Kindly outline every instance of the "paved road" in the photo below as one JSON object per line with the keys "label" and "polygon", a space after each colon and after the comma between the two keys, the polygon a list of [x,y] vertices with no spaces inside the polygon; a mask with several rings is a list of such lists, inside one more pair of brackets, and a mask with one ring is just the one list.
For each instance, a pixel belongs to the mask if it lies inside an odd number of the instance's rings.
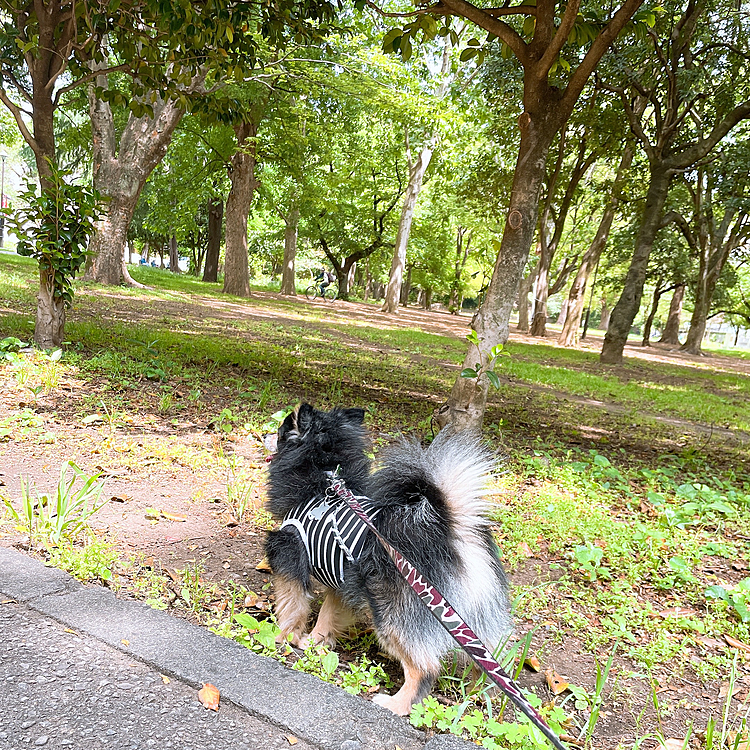
{"label": "paved road", "polygon": [[[176,679],[163,679],[159,672],[92,638],[85,637],[24,605],[5,603],[0,608],[0,748],[69,748],[73,750],[146,750],[150,748],[177,748],[181,750],[247,750],[251,748],[290,748],[289,735],[277,727],[253,717],[231,703],[223,702],[218,712],[207,710],[198,702],[195,689]],[[300,739],[295,745],[296,750],[309,750],[315,746]]]}
{"label": "paved road", "polygon": [[[139,603],[119,600],[106,588],[82,585],[66,574],[12,549],[0,548],[0,749],[67,748],[74,750],[142,750],[168,748],[180,750],[273,750],[295,746],[295,750],[456,750],[469,750],[476,746],[447,734],[429,738],[381,707],[306,674],[288,669],[273,660],[256,654],[234,642]],[[197,690],[203,681],[216,685],[223,694],[219,712],[208,711],[197,701]]]}

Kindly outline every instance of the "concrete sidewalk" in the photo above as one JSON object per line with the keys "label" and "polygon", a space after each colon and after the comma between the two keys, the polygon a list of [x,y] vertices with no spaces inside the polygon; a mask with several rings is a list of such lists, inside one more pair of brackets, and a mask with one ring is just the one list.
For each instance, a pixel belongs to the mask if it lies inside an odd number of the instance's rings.
{"label": "concrete sidewalk", "polygon": [[[477,747],[447,734],[428,739],[405,721],[376,705],[307,674],[293,671],[236,643],[140,603],[119,600],[106,588],[82,585],[64,573],[11,549],[0,547],[0,600],[11,600],[0,606],[0,748],[41,747],[81,750],[161,748],[231,750],[290,747],[296,738],[296,749],[355,750],[457,750]],[[205,710],[197,701],[195,690],[208,681],[220,689],[222,700],[219,713]]]}

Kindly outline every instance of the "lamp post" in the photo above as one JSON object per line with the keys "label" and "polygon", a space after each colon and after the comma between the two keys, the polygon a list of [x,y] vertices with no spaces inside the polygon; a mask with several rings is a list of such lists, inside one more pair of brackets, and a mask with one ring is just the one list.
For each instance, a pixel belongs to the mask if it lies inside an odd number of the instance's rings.
{"label": "lamp post", "polygon": [[[5,166],[7,155],[5,154],[0,154],[0,158],[2,159],[2,164],[0,180],[0,209],[4,208],[4,184]],[[4,214],[0,214],[0,249],[4,248],[4,238],[5,218]]]}

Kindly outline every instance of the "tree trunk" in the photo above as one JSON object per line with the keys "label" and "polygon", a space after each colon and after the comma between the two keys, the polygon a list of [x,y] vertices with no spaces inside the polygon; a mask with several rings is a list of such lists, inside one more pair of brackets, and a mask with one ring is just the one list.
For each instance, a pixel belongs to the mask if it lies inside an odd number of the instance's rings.
{"label": "tree trunk", "polygon": [[[477,343],[470,343],[462,369],[488,365],[490,349],[499,344],[505,344],[509,334],[509,318],[518,293],[518,288],[527,260],[537,222],[540,189],[543,181],[546,160],[553,137],[559,126],[541,118],[534,119],[525,111],[519,118],[521,138],[506,222],[492,277],[484,300],[471,323],[477,335]],[[436,419],[440,425],[450,423],[453,430],[480,429],[485,409],[489,384],[487,376],[482,374],[477,378],[457,377],[447,403],[436,412]]]}
{"label": "tree trunk", "polygon": [[388,284],[386,288],[385,299],[380,311],[392,314],[397,312],[401,292],[403,276],[406,263],[406,252],[417,201],[421,190],[424,176],[432,157],[435,140],[431,138],[423,147],[416,162],[410,169],[410,175],[404,199],[401,216],[397,233]]}
{"label": "tree trunk", "polygon": [[171,272],[177,274],[181,273],[179,266],[178,246],[176,236],[172,233],[169,243],[169,264]]}
{"label": "tree trunk", "polygon": [[606,298],[602,298],[601,302],[600,317],[600,322],[598,328],[601,330],[607,331],[609,327],[612,312],[608,305]]}
{"label": "tree trunk", "polygon": [[202,281],[216,283],[218,279],[218,270],[222,232],[224,205],[223,200],[220,196],[209,200],[208,209],[208,239],[204,269]]}
{"label": "tree trunk", "polygon": [[534,285],[535,293],[533,312],[533,316],[529,332],[531,336],[540,337],[544,337],[546,333],[547,310],[547,306],[549,286],[549,275],[550,265],[553,259],[554,251],[543,242],[539,263],[537,265],[537,272]]}
{"label": "tree trunk", "polygon": [[634,155],[634,148],[632,144],[627,144],[624,149],[615,177],[612,188],[612,194],[604,210],[596,233],[588,249],[584,254],[578,271],[569,291],[567,313],[566,319],[558,338],[558,342],[561,346],[570,347],[577,346],[579,339],[579,331],[585,303],[585,294],[589,279],[597,265],[607,242],[613,221],[620,198],[619,191],[625,172],[630,168]]}
{"label": "tree trunk", "polygon": [[34,335],[34,341],[41,349],[48,349],[61,346],[64,339],[64,331],[66,319],[65,301],[60,297],[54,298],[54,272],[49,269],[40,266],[40,288],[39,292]]}
{"label": "tree trunk", "polygon": [[255,179],[255,156],[257,127],[254,123],[246,122],[235,126],[237,149],[231,160],[231,187],[226,206],[226,238],[224,284],[223,291],[228,294],[244,297],[250,297],[247,234],[247,225],[250,206],[257,183]]}
{"label": "tree trunk", "polygon": [[[90,243],[90,258],[87,264],[86,278],[106,285],[117,285],[125,281],[132,281],[124,268],[124,256],[127,234],[140,194],[149,176],[165,155],[176,127],[185,113],[173,100],[165,101],[158,99],[153,105],[154,117],[135,117],[131,113],[118,143],[111,105],[96,96],[96,87],[108,88],[107,76],[98,76],[89,87],[89,113],[92,127],[93,185],[108,200],[104,206],[104,214]],[[202,83],[202,77],[196,77],[188,89],[193,90]]]}
{"label": "tree trunk", "polygon": [[626,276],[622,293],[612,312],[599,361],[608,364],[622,364],[623,352],[633,323],[640,307],[649,259],[656,235],[660,227],[662,213],[671,180],[671,173],[658,162],[651,165],[649,187],[646,199],[646,203],[629,268]]}
{"label": "tree trunk", "polygon": [[666,290],[661,288],[661,278],[657,283],[655,287],[652,299],[652,304],[644,325],[642,341],[642,346],[650,346],[651,332],[661,298]]}
{"label": "tree trunk", "polygon": [[403,307],[408,307],[412,284],[412,266],[408,265],[406,279],[401,289],[400,296],[400,302]]}
{"label": "tree trunk", "polygon": [[659,342],[660,343],[676,345],[679,344],[679,339],[680,319],[686,286],[683,282],[675,287],[671,302],[666,324]]}
{"label": "tree trunk", "polygon": [[[710,238],[701,249],[698,278],[695,291],[695,302],[689,330],[681,350],[694,355],[700,354],[708,316],[710,311],[716,286],[730,252],[738,246],[747,217],[744,212],[740,213],[730,232],[729,227],[731,219],[729,212],[733,209],[727,209],[722,228],[716,232],[712,232]],[[729,236],[725,236],[728,230]]]}
{"label": "tree trunk", "polygon": [[519,283],[519,291],[517,303],[518,311],[518,318],[517,331],[525,333],[529,333],[529,303],[528,296],[534,286],[538,268],[538,262],[525,278]]}
{"label": "tree trunk", "polygon": [[569,300],[566,296],[562,301],[561,310],[557,320],[557,324],[563,326],[567,317]]}
{"label": "tree trunk", "polygon": [[285,219],[285,236],[284,255],[282,269],[282,277],[280,291],[281,295],[296,296],[295,277],[295,268],[300,210],[296,202],[293,202]]}

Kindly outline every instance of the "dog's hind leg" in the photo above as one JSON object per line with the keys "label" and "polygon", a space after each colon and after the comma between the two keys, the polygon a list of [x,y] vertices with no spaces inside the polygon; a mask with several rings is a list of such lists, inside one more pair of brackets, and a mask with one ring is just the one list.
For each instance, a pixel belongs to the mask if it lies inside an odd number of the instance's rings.
{"label": "dog's hind leg", "polygon": [[381,693],[374,696],[373,701],[379,705],[390,710],[398,715],[408,715],[413,705],[422,701],[431,691],[440,671],[440,664],[431,665],[428,669],[412,661],[408,654],[402,654],[400,658],[404,673],[405,680],[403,685],[395,695],[391,696]]}
{"label": "dog's hind leg", "polygon": [[325,643],[331,647],[335,646],[337,637],[346,632],[355,621],[354,613],[344,603],[336,591],[329,589],[322,606],[315,626],[308,637],[314,645]]}
{"label": "dog's hind leg", "polygon": [[[289,640],[295,646],[299,645],[306,627],[310,612],[310,599],[302,584],[297,580],[287,578],[281,575],[275,575],[273,581],[275,596],[275,605],[274,609],[278,625],[281,631],[276,640],[280,643]],[[288,639],[291,633],[292,638]]]}

